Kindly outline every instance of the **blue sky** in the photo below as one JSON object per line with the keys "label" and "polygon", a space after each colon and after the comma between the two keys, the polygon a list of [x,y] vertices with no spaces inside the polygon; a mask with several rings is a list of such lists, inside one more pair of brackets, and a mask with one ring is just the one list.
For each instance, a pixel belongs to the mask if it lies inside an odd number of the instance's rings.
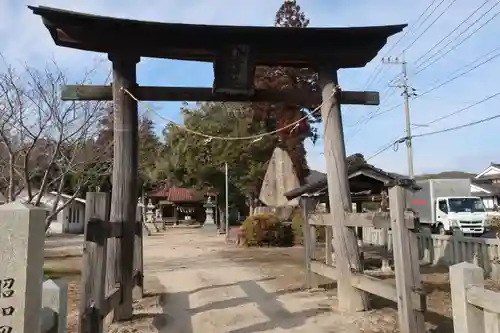
{"label": "blue sky", "polygon": [[[340,82],[343,90],[364,90],[384,54],[396,56],[404,49],[408,63],[409,83],[419,92],[423,92],[450,78],[450,74],[460,72],[474,66],[463,67],[477,58],[476,64],[486,59],[481,56],[499,47],[500,16],[495,18],[461,45],[430,67],[417,74],[419,64],[425,64],[430,49],[485,1],[446,0],[422,26],[412,24],[432,1],[428,0],[411,1],[369,0],[348,1],[324,0],[298,1],[310,19],[312,26],[358,26],[409,23],[411,31],[394,47],[403,34],[394,36],[376,58],[364,69],[340,70]],[[119,0],[104,1],[100,0],[41,0],[37,3],[23,0],[0,0],[0,51],[10,64],[21,67],[23,63],[43,67],[45,62],[55,59],[61,67],[66,68],[72,79],[77,80],[85,70],[101,59],[95,79],[96,84],[107,75],[110,65],[103,55],[56,47],[40,20],[27,9],[26,5],[43,5],[109,16],[171,22],[241,25],[272,25],[275,13],[283,0],[258,0],[237,2],[225,0],[200,1],[196,0]],[[416,173],[455,170],[478,172],[487,167],[490,162],[500,162],[497,128],[500,124],[498,120],[459,130],[414,140],[414,163]],[[392,94],[388,82],[400,72],[400,66],[384,65],[382,71],[368,86],[368,90],[380,90],[382,102],[378,112],[397,107],[374,118],[365,124],[360,124],[359,119],[377,110],[377,107],[343,106],[344,127],[348,153],[363,153],[367,158],[380,148],[404,133],[404,113],[400,91]],[[424,124],[481,100],[500,91],[500,62],[500,56],[475,70],[411,102],[411,117],[414,124]],[[138,66],[139,85],[211,86],[213,77],[211,64],[148,59],[143,58]],[[466,123],[498,113],[499,97],[426,127],[415,127],[414,134],[438,130]],[[401,144],[398,150],[389,149],[371,160],[372,164],[389,171],[405,173],[407,169],[406,148]],[[481,10],[441,45],[452,39],[447,49],[452,47],[500,10],[500,5],[494,8],[460,38],[453,40],[461,31],[497,2],[489,0]],[[322,140],[314,146],[307,142],[308,160],[311,168],[325,171]],[[155,103],[154,107],[164,116],[181,122],[178,103]],[[158,128],[162,128],[166,122],[153,116]],[[440,18],[436,19],[452,1],[453,3]]]}

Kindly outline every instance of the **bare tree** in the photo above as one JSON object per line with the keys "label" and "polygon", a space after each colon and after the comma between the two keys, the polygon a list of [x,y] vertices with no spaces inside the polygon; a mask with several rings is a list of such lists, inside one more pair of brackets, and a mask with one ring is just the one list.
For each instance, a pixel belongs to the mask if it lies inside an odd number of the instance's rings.
{"label": "bare tree", "polygon": [[[79,195],[83,187],[95,178],[109,173],[111,164],[107,152],[111,147],[100,147],[96,145],[100,120],[111,105],[105,102],[65,102],[60,99],[61,87],[67,84],[67,74],[54,63],[42,70],[26,67],[21,76],[10,67],[0,74],[0,105],[5,110],[0,117],[0,174],[7,189],[7,201],[13,201],[24,190],[25,200],[36,206],[47,205],[43,198],[50,192],[56,192],[55,198],[49,203],[46,228],[48,228],[52,219]],[[61,201],[63,192],[68,183],[68,179],[72,180],[71,193],[69,197]],[[88,82],[90,76],[86,75],[80,83]]]}
{"label": "bare tree", "polygon": [[0,141],[1,145],[0,156],[0,161],[2,169],[2,178],[7,189],[7,194],[6,196],[7,202],[13,201],[18,193],[16,189],[19,180],[16,174],[16,163],[22,150],[22,139],[17,122],[18,115],[21,114],[23,109],[28,105],[24,87],[20,78],[14,70],[10,66],[5,72],[0,74]]}

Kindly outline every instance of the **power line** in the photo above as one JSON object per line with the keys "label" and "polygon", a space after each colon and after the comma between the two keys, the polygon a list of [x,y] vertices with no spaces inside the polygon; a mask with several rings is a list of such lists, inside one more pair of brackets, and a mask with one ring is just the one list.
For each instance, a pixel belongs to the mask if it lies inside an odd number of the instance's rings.
{"label": "power line", "polygon": [[[426,27],[423,32],[422,32],[414,39],[412,43],[401,51],[398,55],[399,56],[404,52],[408,50],[412,46],[435,24],[445,13],[452,4],[457,1],[456,0],[452,0],[446,9],[440,13],[437,18]],[[412,33],[416,33],[432,16],[436,11],[444,2],[446,0],[441,0],[431,11],[420,23],[416,28],[412,30]],[[437,0],[431,3],[424,12],[426,12]],[[390,53],[390,49],[384,56],[385,57]],[[383,76],[376,82],[377,83],[381,80]],[[393,49],[392,47],[391,50]]]}
{"label": "power line", "polygon": [[[495,119],[500,118],[500,114],[495,115],[475,121],[460,125],[451,127],[445,129],[413,135],[412,138],[416,138],[430,136],[434,135],[453,131],[473,126],[490,121]],[[367,161],[379,155],[387,150],[392,147],[397,147],[397,144],[405,142],[409,137],[402,137],[391,141],[383,146],[367,159]],[[459,113],[465,109],[469,109],[473,107],[481,104],[495,97],[500,96],[500,91],[495,94],[487,97],[471,105],[466,108],[461,109],[451,113],[448,116]]]}
{"label": "power line", "polygon": [[491,0],[486,0],[486,1],[472,12],[468,17],[461,21],[462,22],[458,25],[451,31],[420,56],[420,57],[415,60],[415,64],[419,64],[420,60],[429,56],[429,53],[436,48],[456,31],[474,15],[490,1]]}
{"label": "power line", "polygon": [[[456,69],[448,75],[451,76],[455,74],[461,70],[473,65],[484,58],[488,57],[492,54],[498,51],[500,51],[500,46],[478,57],[466,64]],[[495,55],[492,57],[487,59],[479,64],[477,68],[490,61],[496,58],[499,55]]]}
{"label": "power line", "polygon": [[[369,121],[375,117],[376,117],[377,114],[373,114],[373,113],[378,111],[381,107],[379,106],[378,108],[368,114],[368,118],[362,117],[361,117],[355,124],[349,125],[353,127],[359,124],[359,125],[355,131],[345,140],[346,143],[360,132],[364,125],[366,125]],[[394,94],[395,90],[395,88],[392,93],[387,97],[389,97]]]}
{"label": "power line", "polygon": [[[443,4],[445,0],[441,0],[427,15],[418,25],[415,23],[416,28],[411,31],[415,32],[418,31],[430,18],[439,7]],[[422,15],[422,16],[435,4],[437,0],[435,0],[428,6]]]}
{"label": "power line", "polygon": [[[359,124],[364,121],[379,110],[381,109],[381,106],[378,106],[378,107],[365,114],[358,119],[355,123],[348,125],[345,126],[349,127],[353,127]],[[390,97],[395,94],[395,87],[387,87],[386,88],[380,95],[384,97],[383,98],[380,102],[380,104],[382,104]],[[391,89],[392,88],[392,90],[387,96],[385,93],[390,91]]]}
{"label": "power line", "polygon": [[[384,53],[383,57],[385,57],[392,52],[393,49],[412,31],[413,31],[413,27],[416,26],[419,21],[436,2],[438,0],[432,0],[432,1],[427,7],[417,18],[411,26],[406,29],[406,30],[400,38]],[[365,85],[365,89],[368,87],[381,71],[382,71],[383,67],[381,63],[379,63],[373,71],[371,75],[369,76]],[[417,29],[421,26],[420,24]]]}
{"label": "power line", "polygon": [[[500,52],[488,58],[480,63],[465,71],[446,80],[419,94],[412,99],[415,100],[436,90],[454,81],[459,78],[492,61],[500,56]],[[452,73],[452,75],[462,69],[466,68],[476,62],[480,59],[496,51],[500,50],[500,47],[495,49],[480,57],[479,57],[465,65],[460,67]],[[384,114],[394,110],[399,107],[403,105],[403,102],[375,114],[367,121],[364,124],[373,119]]]}
{"label": "power line", "polygon": [[[466,74],[467,74],[484,65],[499,57],[500,56],[500,52],[493,56],[492,56],[478,64],[467,70],[457,75],[453,76],[445,81],[429,89],[418,95],[415,99],[425,95],[445,85],[450,83]],[[461,68],[465,68],[472,64],[474,61],[466,65],[461,67]],[[458,71],[453,71],[456,72]]]}
{"label": "power line", "polygon": [[474,35],[480,30],[488,24],[499,15],[500,15],[500,11],[497,12],[490,18],[476,29],[473,31],[457,44],[456,44],[450,49],[432,60],[433,57],[437,55],[448,46],[452,42],[456,40],[461,36],[471,27],[494,8],[500,4],[500,0],[479,18],[471,24],[468,28],[463,31],[454,39],[450,41],[443,47],[431,57],[427,59],[428,63],[424,62],[417,66],[417,72],[414,74],[416,75],[420,73],[442,59],[448,54],[453,51]]}
{"label": "power line", "polygon": [[430,132],[414,135],[413,138],[424,137],[439,134],[456,130],[472,126],[479,124],[499,118],[500,118],[500,114],[497,114],[497,115],[481,119],[481,120],[476,121],[457,126],[448,128],[441,130]]}
{"label": "power line", "polygon": [[500,92],[498,92],[494,94],[489,96],[482,100],[465,107],[453,112],[443,116],[435,119],[429,122],[422,125],[420,126],[428,126],[444,119],[446,119],[462,112],[468,110],[473,107],[483,103],[496,97],[500,96]]}
{"label": "power line", "polygon": [[[432,58],[440,54],[444,49],[470,29],[486,15],[498,5],[500,4],[500,0],[495,4],[468,26],[457,36],[453,39],[449,41],[445,45],[435,52],[431,53],[435,48],[455,32],[460,27],[465,23],[475,14],[491,0],[486,0],[482,5],[477,8],[466,18],[449,33],[425,52],[415,61],[417,72],[414,74],[415,76],[446,56],[448,54],[462,44],[476,33],[482,28],[491,22],[499,13],[497,13],[486,22],[470,34],[463,40],[459,43],[443,54],[436,58],[432,62]],[[426,60],[420,61],[425,58],[427,58]],[[423,69],[422,66],[426,66]]]}
{"label": "power line", "polygon": [[[419,66],[425,65],[426,61],[432,60],[432,57],[436,56],[452,42],[464,34],[470,28],[498,5],[500,1],[499,1],[491,7],[477,19],[472,23],[454,39],[450,41],[444,46],[436,52],[431,55],[427,60],[422,62]],[[430,51],[435,48],[472,17],[476,13],[490,1],[487,0],[465,19],[447,35],[443,38],[427,51],[424,55],[420,56],[417,60],[418,61],[427,56]],[[423,71],[455,49],[495,18],[500,12],[496,14],[485,23],[469,35],[457,45],[440,56],[423,68],[420,69],[415,75]],[[374,118],[393,110],[401,105],[398,105],[378,113],[381,107],[378,108],[368,115],[368,120],[365,116],[351,126],[354,126],[362,122],[366,124],[367,123]],[[407,49],[410,47],[438,20],[455,1],[452,1],[444,11],[419,35]],[[421,27],[423,23],[433,14],[442,3],[442,0],[423,21],[417,28],[416,30]],[[419,17],[418,21],[432,6],[437,1],[433,1]],[[407,34],[411,30],[407,30],[403,37],[398,40],[398,44]],[[381,71],[382,66],[379,64],[380,69],[377,74]],[[394,45],[389,51],[393,49],[397,45]],[[354,133],[359,133],[359,130]]]}
{"label": "power line", "polygon": [[[429,11],[438,0],[433,0],[426,8],[417,18],[414,22],[392,46],[386,51],[383,57],[385,57],[411,32],[417,31],[432,15],[441,5],[445,0],[441,0],[437,6],[421,21],[422,17]],[[372,72],[368,78],[365,84],[364,89],[366,89],[374,82],[377,77],[383,70],[382,63],[378,63],[376,67]],[[378,109],[370,112],[367,116],[363,116],[351,126],[355,126],[374,113],[380,110],[380,106]],[[450,4],[430,25],[424,32],[425,33],[444,13],[456,0],[452,0]],[[423,34],[423,33],[416,38],[410,46],[405,49],[407,49],[417,41]],[[396,77],[394,80],[398,79]],[[378,79],[377,83],[380,81]],[[369,117],[368,121],[371,119]],[[355,134],[357,134],[358,130]]]}
{"label": "power line", "polygon": [[[405,48],[403,52],[406,51],[414,45],[430,28],[442,17],[457,0],[452,0],[444,10],[429,24],[425,30],[421,33],[417,37],[410,45]],[[444,0],[436,7],[436,9],[442,4]]]}
{"label": "power line", "polygon": [[372,159],[377,156],[386,151],[390,148],[393,148],[394,152],[395,151],[399,150],[397,148],[399,143],[403,143],[405,140],[404,136],[403,138],[398,138],[389,142],[390,143],[386,144],[377,150],[376,149],[376,153],[373,154],[369,157],[364,160],[368,161]]}

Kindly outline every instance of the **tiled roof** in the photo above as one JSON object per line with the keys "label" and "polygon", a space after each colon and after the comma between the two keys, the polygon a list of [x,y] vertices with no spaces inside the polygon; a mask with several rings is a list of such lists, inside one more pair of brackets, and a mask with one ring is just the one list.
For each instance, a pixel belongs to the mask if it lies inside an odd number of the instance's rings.
{"label": "tiled roof", "polygon": [[479,180],[480,181],[474,180],[473,179],[472,184],[485,190],[489,192],[493,195],[497,195],[500,194],[500,185],[498,184],[494,184],[486,182]]}
{"label": "tiled roof", "polygon": [[199,192],[193,189],[174,187],[166,189],[161,189],[148,195],[151,197],[161,197],[171,202],[194,202],[203,201],[203,195]]}
{"label": "tiled roof", "polygon": [[149,197],[162,197],[166,198],[168,197],[169,189],[160,189],[151,193],[149,193]]}
{"label": "tiled roof", "polygon": [[[312,194],[321,191],[327,191],[327,187],[328,183],[326,174],[315,171],[311,173],[312,177],[309,178],[309,183],[306,178],[306,184],[300,187],[285,193],[285,196],[290,200],[304,194]],[[356,173],[354,172],[365,170],[370,171],[376,174],[380,177],[386,179],[386,181],[402,178],[406,178],[407,177],[396,174],[387,172],[381,169],[377,168],[370,164],[365,163],[361,164],[353,165],[348,167],[348,174],[350,175]]]}
{"label": "tiled roof", "polygon": [[477,178],[475,178],[475,180],[482,181],[488,181],[500,179],[500,174],[494,174],[492,175],[484,175]]}
{"label": "tiled roof", "polygon": [[173,187],[169,189],[169,191],[168,200],[172,202],[184,202],[201,201],[201,195],[193,190],[190,189]]}

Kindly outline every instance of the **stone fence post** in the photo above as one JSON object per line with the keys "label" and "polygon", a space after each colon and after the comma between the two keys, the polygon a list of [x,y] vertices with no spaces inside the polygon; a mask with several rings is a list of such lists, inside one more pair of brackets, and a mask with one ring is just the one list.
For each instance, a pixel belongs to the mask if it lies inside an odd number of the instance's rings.
{"label": "stone fence post", "polygon": [[0,205],[0,255],[2,267],[0,271],[0,333],[35,333],[40,332],[40,312],[42,304],[42,292],[45,228],[45,213],[44,209],[16,202]]}
{"label": "stone fence post", "polygon": [[471,286],[484,287],[484,271],[479,267],[473,264],[464,262],[451,266],[449,270],[450,278],[451,296],[452,302],[454,333],[469,333],[476,332],[480,333],[484,332],[484,317],[483,310],[471,304],[467,300],[467,289]]}
{"label": "stone fence post", "polygon": [[68,284],[61,280],[48,280],[43,283],[41,318],[41,326],[42,328],[41,333],[67,333],[67,320],[68,298]]}

